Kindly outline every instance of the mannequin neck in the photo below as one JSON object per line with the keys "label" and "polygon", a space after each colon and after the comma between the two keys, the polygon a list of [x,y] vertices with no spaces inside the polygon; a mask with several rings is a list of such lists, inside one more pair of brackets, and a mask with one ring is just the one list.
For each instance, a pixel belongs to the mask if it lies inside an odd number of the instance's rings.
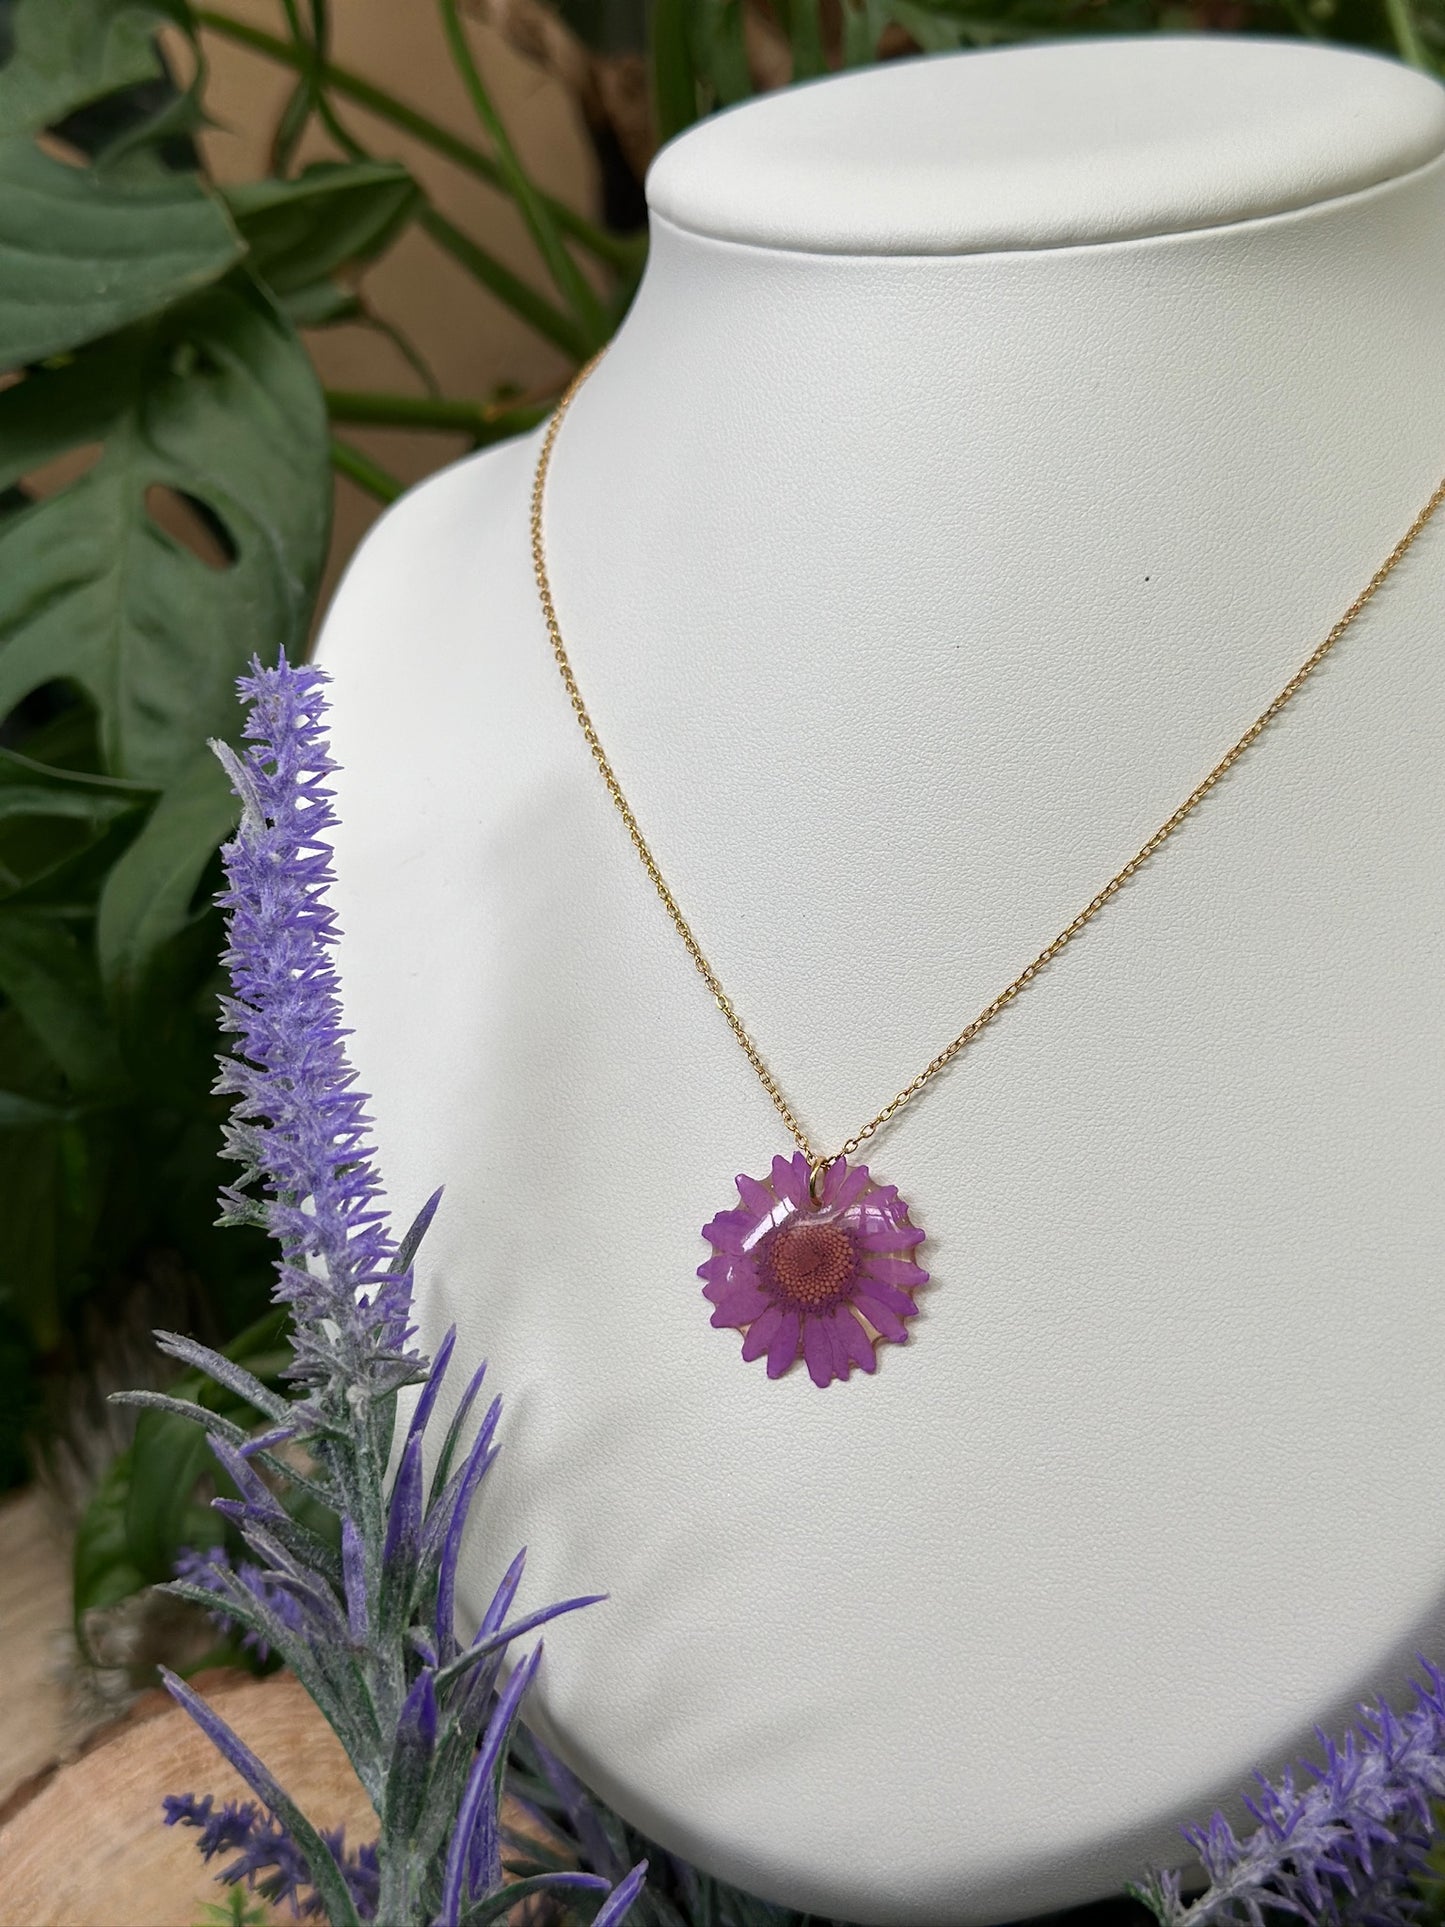
{"label": "mannequin neck", "polygon": [[[856,480],[880,434],[913,450],[890,474],[908,488],[907,514],[927,500],[974,523],[981,501],[1012,517],[1023,491],[1066,512],[1072,437],[1081,437],[1093,489],[1117,467],[1124,517],[1138,488],[1158,485],[1140,464],[1229,460],[1241,437],[1272,436],[1294,462],[1301,447],[1338,459],[1318,432],[1333,387],[1365,406],[1412,405],[1398,374],[1412,363],[1424,264],[1437,254],[1445,92],[1394,63],[1295,42],[1159,36],[893,63],[822,87],[794,89],[709,121],[661,153],[649,178],[654,247],[636,304],[578,414],[614,438],[619,487],[651,498],[632,463],[676,473],[691,509],[747,524],[760,499],[787,515],[787,497],[824,512],[840,463]],[[716,466],[696,453],[743,443],[756,494],[753,504],[708,500]]]}
{"label": "mannequin neck", "polygon": [[[622,332],[570,415],[549,486],[548,514],[565,608],[634,630],[642,577],[657,585],[656,619],[664,631],[692,613],[702,551],[714,593],[725,580],[729,635],[811,631],[822,648],[866,646],[891,629],[900,581],[911,575],[916,600],[937,600],[932,636],[959,636],[960,594],[998,583],[1013,597],[1033,573],[1055,582],[1034,619],[1109,622],[1118,582],[1149,578],[1158,559],[1226,543],[1242,554],[1293,553],[1301,526],[1318,522],[1341,556],[1343,587],[1393,541],[1438,477],[1445,420],[1431,393],[1445,164],[1438,159],[1395,179],[1302,208],[1227,225],[1085,245],[958,254],[848,255],[716,240],[655,216],[650,270]],[[1206,569],[1196,586],[1209,600],[1229,593],[1224,575]],[[1378,505],[1380,528],[1359,523],[1360,504]],[[966,628],[999,614],[976,601]]]}

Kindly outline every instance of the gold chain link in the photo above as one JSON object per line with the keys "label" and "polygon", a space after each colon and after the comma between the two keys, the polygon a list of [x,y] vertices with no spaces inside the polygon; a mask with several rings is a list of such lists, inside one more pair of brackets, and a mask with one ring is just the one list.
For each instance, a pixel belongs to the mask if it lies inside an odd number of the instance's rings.
{"label": "gold chain link", "polygon": [[560,629],[545,561],[543,514],[546,481],[558,434],[573,400],[601,355],[579,370],[562,397],[546,431],[537,460],[532,491],[530,525],[533,566],[542,609],[557,666],[579,726],[642,865],[695,966],[794,1141],[816,1175],[839,1156],[849,1156],[897,1114],[980,1035],[1096,916],[1176,831],[1298,693],[1393,572],[1445,498],[1444,477],[1413,522],[1353,602],[1255,720],[1177,808],[1088,903],[979,1014],[950,1041],[923,1070],[831,1156],[818,1154],[714,971],[664,877],[607,756],[580,691]]}

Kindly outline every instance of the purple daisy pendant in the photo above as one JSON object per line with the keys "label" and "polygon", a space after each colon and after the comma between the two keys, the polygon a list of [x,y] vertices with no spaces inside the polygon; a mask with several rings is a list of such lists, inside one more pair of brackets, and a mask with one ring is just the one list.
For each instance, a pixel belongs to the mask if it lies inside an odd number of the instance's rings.
{"label": "purple daisy pendant", "polygon": [[738,1175],[739,1206],[719,1213],[702,1231],[714,1252],[699,1268],[704,1296],[713,1304],[712,1326],[743,1330],[742,1359],[766,1357],[768,1377],[779,1378],[802,1356],[813,1382],[820,1387],[848,1377],[853,1367],[874,1373],[878,1342],[904,1343],[917,1308],[911,1294],[929,1278],[911,1255],[925,1239],[895,1187],[876,1182],[866,1166],[838,1157],[822,1175],[815,1194],[808,1162],[800,1150],[790,1158],[775,1156],[767,1179]]}

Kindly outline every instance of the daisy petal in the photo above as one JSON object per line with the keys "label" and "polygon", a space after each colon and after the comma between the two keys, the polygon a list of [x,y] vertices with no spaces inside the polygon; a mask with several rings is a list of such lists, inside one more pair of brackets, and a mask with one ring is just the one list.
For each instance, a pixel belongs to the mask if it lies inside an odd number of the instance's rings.
{"label": "daisy petal", "polygon": [[877,1363],[874,1345],[848,1307],[840,1305],[832,1315],[835,1342],[841,1354],[866,1372],[875,1372]]}
{"label": "daisy petal", "polygon": [[832,1312],[822,1315],[818,1322],[826,1333],[832,1360],[833,1376],[846,1381],[851,1367],[851,1361],[842,1338],[836,1329],[834,1316]]}
{"label": "daisy petal", "polygon": [[855,1234],[860,1247],[869,1251],[894,1252],[912,1248],[924,1241],[925,1233],[921,1227],[906,1223],[897,1225],[881,1225],[860,1230]]}
{"label": "daisy petal", "polygon": [[817,1386],[824,1387],[831,1382],[835,1374],[835,1356],[829,1320],[810,1315],[804,1319],[802,1330],[804,1355],[810,1377]]}
{"label": "daisy petal", "polygon": [[745,1208],[755,1221],[762,1222],[771,1218],[776,1202],[774,1196],[762,1182],[745,1174],[739,1174],[735,1180]]}
{"label": "daisy petal", "polygon": [[904,1342],[907,1337],[907,1327],[894,1311],[880,1301],[870,1296],[865,1283],[854,1291],[852,1302],[881,1336],[893,1342]]}
{"label": "daisy petal", "polygon": [[[732,1255],[723,1253],[699,1269],[699,1275],[707,1277],[708,1281],[703,1288],[703,1295],[716,1303],[731,1287],[739,1285],[756,1286],[759,1282],[756,1264],[753,1258],[747,1255]],[[721,1265],[721,1270],[709,1273],[709,1265],[715,1262]]]}
{"label": "daisy petal", "polygon": [[854,1290],[865,1292],[894,1311],[900,1317],[914,1316],[918,1308],[905,1291],[888,1282],[861,1273]]}
{"label": "daisy petal", "polygon": [[753,1226],[752,1215],[738,1208],[718,1214],[704,1229],[702,1236],[721,1251],[730,1252],[742,1252],[744,1238]]}
{"label": "daisy petal", "polygon": [[794,1362],[798,1354],[800,1339],[800,1321],[797,1311],[784,1310],[768,1347],[767,1373],[772,1379],[781,1376]]}
{"label": "daisy petal", "polygon": [[928,1273],[911,1260],[903,1257],[890,1257],[869,1253],[860,1266],[861,1274],[869,1279],[895,1285],[915,1287],[928,1282]]}
{"label": "daisy petal", "polygon": [[746,1280],[736,1280],[722,1287],[714,1287],[707,1293],[716,1307],[710,1322],[715,1327],[744,1326],[759,1318],[773,1302],[756,1283]]}
{"label": "daisy petal", "polygon": [[796,1207],[801,1207],[808,1198],[808,1171],[806,1161],[798,1151],[790,1160],[779,1155],[774,1157],[771,1168],[771,1180],[778,1197]]}
{"label": "daisy petal", "polygon": [[749,1328],[742,1346],[742,1358],[749,1362],[761,1356],[768,1348],[783,1315],[781,1307],[774,1305],[765,1310]]}
{"label": "daisy petal", "polygon": [[870,1183],[867,1167],[862,1165],[848,1166],[846,1159],[840,1158],[834,1165],[830,1166],[824,1182],[824,1202],[830,1207],[841,1211],[856,1203]]}
{"label": "daisy petal", "polygon": [[[846,1306],[836,1308],[830,1316],[831,1336],[835,1354],[837,1375],[846,1380],[854,1364],[863,1364],[865,1370],[871,1372],[874,1368],[871,1342],[867,1339],[862,1327]],[[860,1350],[855,1352],[853,1335],[856,1335]]]}
{"label": "daisy petal", "polygon": [[726,1253],[716,1252],[697,1268],[697,1275],[703,1279],[720,1283],[726,1281],[732,1272],[734,1260]]}

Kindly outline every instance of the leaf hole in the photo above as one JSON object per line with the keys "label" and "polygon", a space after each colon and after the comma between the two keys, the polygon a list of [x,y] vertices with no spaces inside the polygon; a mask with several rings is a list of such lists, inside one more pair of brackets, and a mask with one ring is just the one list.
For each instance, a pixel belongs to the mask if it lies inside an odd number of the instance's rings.
{"label": "leaf hole", "polygon": [[37,137],[37,146],[50,158],[75,170],[89,170],[92,158],[74,141],[52,130],[46,130]]}
{"label": "leaf hole", "polygon": [[56,494],[78,482],[98,463],[104,452],[104,445],[97,441],[78,445],[20,478],[25,489],[33,499],[42,499]]}
{"label": "leaf hole", "polygon": [[93,707],[83,688],[68,679],[56,678],[35,685],[0,722],[0,747],[18,749],[40,761],[55,761],[72,768],[97,766]]}
{"label": "leaf hole", "polygon": [[163,484],[152,484],[145,493],[146,511],[153,523],[212,570],[223,571],[233,566],[238,558],[238,548],[227,526],[203,500]]}
{"label": "leaf hole", "polygon": [[190,339],[180,339],[170,349],[170,371],[177,379],[184,380],[218,376],[222,371],[220,364],[204,344]]}

